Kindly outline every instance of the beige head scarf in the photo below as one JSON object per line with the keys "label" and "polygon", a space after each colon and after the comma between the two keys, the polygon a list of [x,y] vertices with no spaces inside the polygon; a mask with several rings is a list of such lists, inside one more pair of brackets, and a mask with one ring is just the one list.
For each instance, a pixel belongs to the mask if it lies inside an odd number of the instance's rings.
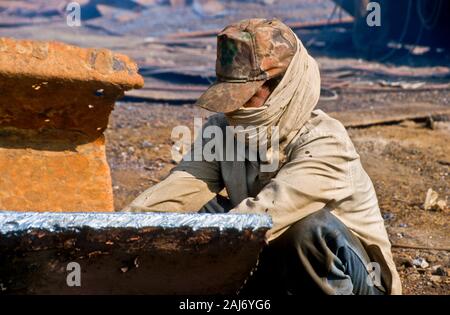
{"label": "beige head scarf", "polygon": [[282,79],[263,106],[259,108],[241,108],[236,111],[226,114],[229,124],[233,126],[241,126],[249,130],[253,128],[257,134],[256,129],[260,127],[266,127],[270,138],[270,131],[272,126],[279,126],[280,155],[309,118],[320,97],[320,75],[317,63],[308,53],[306,49],[296,35],[294,34],[297,41],[297,50]]}

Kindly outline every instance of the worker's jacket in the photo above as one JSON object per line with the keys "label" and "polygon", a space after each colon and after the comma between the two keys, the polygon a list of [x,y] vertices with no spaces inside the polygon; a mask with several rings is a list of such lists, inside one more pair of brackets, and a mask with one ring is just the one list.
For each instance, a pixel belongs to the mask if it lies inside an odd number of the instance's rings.
{"label": "worker's jacket", "polygon": [[[258,161],[183,161],[172,170],[169,176],[161,182],[145,191],[124,210],[173,211],[197,211],[225,188],[233,207],[230,213],[258,213],[269,214],[273,221],[273,227],[268,233],[268,241],[275,239],[297,221],[325,207],[331,209],[331,213],[339,219],[360,239],[372,261],[378,263],[381,268],[381,279],[390,294],[401,294],[401,283],[392,258],[391,247],[381,214],[373,184],[361,164],[360,159],[343,125],[320,110],[315,110],[309,119],[296,136],[285,149],[286,160],[277,171],[271,173],[261,172]],[[220,126],[225,134],[226,119],[222,113],[211,116],[205,126],[212,125]]]}

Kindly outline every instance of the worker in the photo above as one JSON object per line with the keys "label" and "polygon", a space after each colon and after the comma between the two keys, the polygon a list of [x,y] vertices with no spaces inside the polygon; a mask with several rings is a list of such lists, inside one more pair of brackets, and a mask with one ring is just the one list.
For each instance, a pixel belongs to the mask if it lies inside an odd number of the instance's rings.
{"label": "worker", "polygon": [[[258,266],[241,291],[250,294],[347,294],[370,295],[401,294],[401,283],[392,258],[391,247],[372,182],[363,168],[358,154],[343,125],[315,107],[320,97],[320,75],[318,65],[292,30],[277,19],[247,19],[228,26],[219,33],[217,39],[216,80],[197,101],[197,105],[215,113],[203,125],[204,130],[209,127],[219,128],[227,135],[227,127],[236,127],[235,135],[246,131],[264,129],[265,138],[256,136],[250,132],[234,142],[223,141],[223,152],[238,151],[239,143],[244,143],[246,148],[244,159],[236,153],[223,159],[192,158],[191,150],[164,180],[143,192],[123,211],[194,211],[214,213],[255,214],[271,215],[273,226],[266,234],[267,244],[260,255]],[[264,143],[267,149],[257,151],[256,158],[250,159],[250,153],[255,151],[249,143]],[[271,138],[278,139],[275,146]],[[265,167],[272,163],[276,168]]]}

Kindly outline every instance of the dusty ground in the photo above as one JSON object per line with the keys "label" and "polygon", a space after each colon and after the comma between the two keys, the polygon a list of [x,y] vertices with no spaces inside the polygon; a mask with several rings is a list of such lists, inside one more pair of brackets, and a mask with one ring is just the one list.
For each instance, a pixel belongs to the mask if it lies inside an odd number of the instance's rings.
{"label": "dusty ground", "polygon": [[[433,188],[443,198],[448,198],[449,192],[450,122],[436,122],[432,130],[424,124],[407,121],[399,124],[348,130],[360,155],[365,168],[373,180],[379,199],[380,205],[392,243],[399,245],[422,246],[434,248],[450,248],[448,236],[449,232],[449,212],[440,212],[424,211],[422,205],[428,188]],[[143,103],[120,103],[113,113],[107,133],[107,152],[112,171],[116,209],[120,209],[141,192],[161,180],[174,165],[170,153],[172,142],[170,138],[171,127],[181,124],[192,126],[193,116],[205,115],[191,105],[177,106]],[[442,275],[450,271],[450,258],[448,250],[407,249],[394,247],[393,252],[403,282],[404,294],[450,294],[450,277]],[[407,102],[430,99],[445,105],[449,102],[447,92],[423,92],[389,95],[377,94],[344,94],[335,102],[320,103],[319,107],[332,110],[342,103],[356,102],[361,103],[386,103],[397,100]],[[417,268],[412,266],[412,261],[417,258],[424,258],[430,265],[426,268]]]}
{"label": "dusty ground", "polygon": [[[360,154],[364,166],[374,183],[392,244],[418,245],[433,247],[449,247],[448,235],[449,229],[449,212],[438,212],[424,211],[422,205],[428,188],[432,188],[444,197],[449,195],[449,166],[441,164],[450,157],[450,149],[448,145],[450,138],[450,126],[448,122],[442,123],[434,130],[428,129],[421,125],[409,122],[402,125],[384,126],[350,130],[350,134]],[[450,286],[449,277],[432,276],[432,268],[439,265],[448,270],[450,260],[449,251],[417,250],[394,248],[394,257],[402,279],[405,294],[448,294]],[[426,259],[431,268],[418,269],[411,266],[411,260],[419,257]]]}

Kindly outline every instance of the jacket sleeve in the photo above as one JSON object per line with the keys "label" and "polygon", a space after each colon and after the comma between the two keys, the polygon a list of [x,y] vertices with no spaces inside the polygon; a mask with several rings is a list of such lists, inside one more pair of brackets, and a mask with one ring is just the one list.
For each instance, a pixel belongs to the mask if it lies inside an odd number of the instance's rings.
{"label": "jacket sleeve", "polygon": [[121,211],[153,211],[176,212],[193,212],[197,211],[217,194],[222,189],[217,172],[214,166],[209,165],[208,162],[185,162],[176,167],[164,180],[148,189],[142,193],[129,205]]}
{"label": "jacket sleeve", "polygon": [[[191,149],[177,166],[172,169],[170,173],[164,180],[148,189],[142,193],[129,205],[121,211],[153,211],[176,212],[195,212],[199,210],[208,202],[216,196],[224,187],[220,169],[220,164],[217,160],[209,161],[205,160],[202,155],[199,160],[194,158],[195,151],[193,142]],[[208,120],[202,127],[201,135],[203,135],[203,130],[207,127],[218,123],[213,119]],[[206,142],[202,141],[202,153]]]}
{"label": "jacket sleeve", "polygon": [[230,211],[236,213],[267,213],[272,217],[273,227],[268,233],[268,239],[272,240],[282,233],[293,223],[327,206],[333,207],[333,204],[342,201],[351,196],[353,190],[352,185],[350,162],[358,157],[351,144],[349,139],[339,139],[332,135],[315,136],[310,140],[305,141],[293,149],[288,161],[261,191],[256,197],[247,198]]}

